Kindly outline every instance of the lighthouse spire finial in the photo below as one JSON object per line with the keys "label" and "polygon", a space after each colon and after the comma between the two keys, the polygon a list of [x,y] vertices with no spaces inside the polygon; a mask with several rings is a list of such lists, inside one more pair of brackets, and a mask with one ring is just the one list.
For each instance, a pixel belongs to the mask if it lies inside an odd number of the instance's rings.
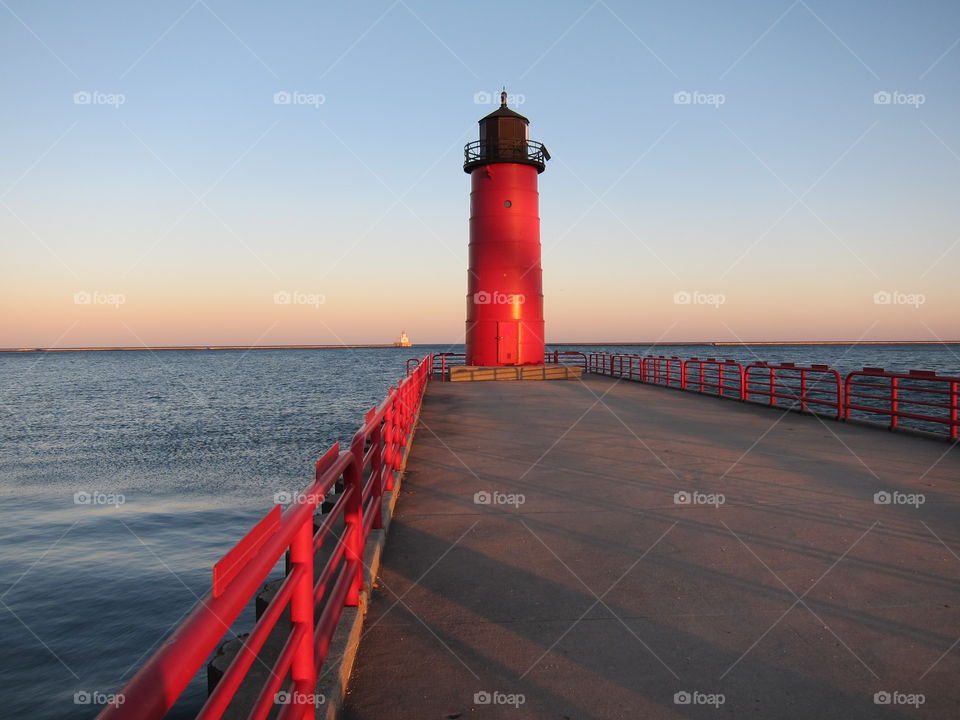
{"label": "lighthouse spire finial", "polygon": [[501,94],[501,107],[503,108],[507,107],[507,93],[505,89],[505,86],[503,86]]}

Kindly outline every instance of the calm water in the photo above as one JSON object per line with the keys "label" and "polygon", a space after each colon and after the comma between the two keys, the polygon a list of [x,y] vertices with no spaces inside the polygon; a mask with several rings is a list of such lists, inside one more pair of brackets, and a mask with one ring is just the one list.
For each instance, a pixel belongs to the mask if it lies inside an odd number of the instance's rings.
{"label": "calm water", "polygon": [[[2,502],[0,535],[0,693],[4,717],[91,718],[100,708],[75,702],[75,693],[114,693],[209,587],[211,566],[271,507],[274,492],[301,489],[311,477],[313,461],[335,441],[348,441],[366,410],[380,401],[390,385],[403,375],[405,359],[451,348],[422,346],[412,349],[128,352],[0,354],[0,487]],[[960,349],[932,346],[784,346],[759,348],[657,347],[654,354],[831,364],[845,372],[866,365],[960,374]],[[184,705],[195,707],[205,694],[205,678],[196,680]],[[109,502],[123,495],[123,504],[76,504],[74,495]],[[648,349],[612,347],[590,349],[645,354]]]}

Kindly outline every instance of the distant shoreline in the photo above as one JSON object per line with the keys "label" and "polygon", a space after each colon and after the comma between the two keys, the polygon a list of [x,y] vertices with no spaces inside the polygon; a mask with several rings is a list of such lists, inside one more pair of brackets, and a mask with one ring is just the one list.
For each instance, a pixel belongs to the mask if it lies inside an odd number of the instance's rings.
{"label": "distant shoreline", "polygon": [[390,344],[358,344],[354,345],[283,345],[249,346],[155,346],[85,347],[39,348],[0,348],[0,352],[8,353],[25,352],[95,352],[118,351],[174,351],[243,350],[303,349],[368,349],[373,348],[410,349],[406,347]]}
{"label": "distant shoreline", "polygon": [[[389,344],[358,344],[344,345],[289,345],[233,346],[214,345],[208,346],[162,346],[84,347],[38,348],[31,347],[15,348],[0,348],[0,353],[62,352],[152,351],[264,350],[293,349],[303,350],[326,349],[383,349],[412,350],[422,345],[414,345],[406,347]],[[766,341],[744,342],[714,341],[693,342],[689,341],[677,342],[623,342],[547,343],[547,347],[609,347],[704,346],[727,347],[762,346],[860,345],[960,345],[960,340],[938,341],[896,341],[892,340],[850,341]],[[434,345],[443,345],[444,343],[426,343],[421,346]]]}

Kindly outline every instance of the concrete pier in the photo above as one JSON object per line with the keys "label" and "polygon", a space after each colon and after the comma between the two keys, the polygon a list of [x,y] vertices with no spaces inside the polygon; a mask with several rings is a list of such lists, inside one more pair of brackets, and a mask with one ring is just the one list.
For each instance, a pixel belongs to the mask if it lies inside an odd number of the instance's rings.
{"label": "concrete pier", "polygon": [[434,383],[429,387],[342,713],[351,720],[489,718],[574,720],[628,718],[957,718],[960,709],[960,448],[946,443],[658,387],[591,376],[575,382]]}

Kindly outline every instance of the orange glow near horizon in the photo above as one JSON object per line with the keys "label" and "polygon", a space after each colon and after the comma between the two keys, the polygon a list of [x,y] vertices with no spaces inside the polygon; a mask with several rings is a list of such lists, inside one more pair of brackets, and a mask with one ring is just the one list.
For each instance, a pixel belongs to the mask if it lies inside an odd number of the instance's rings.
{"label": "orange glow near horizon", "polygon": [[[55,291],[20,281],[8,284],[0,292],[0,301],[13,310],[0,331],[0,347],[70,347],[200,345],[256,345],[392,343],[404,328],[415,344],[458,344],[463,342],[464,285],[460,272],[444,280],[413,278],[403,290],[382,283],[378,292],[345,283],[327,286],[323,292],[302,282],[284,286],[259,280],[187,285],[169,289],[155,282],[138,284],[80,283],[63,278]],[[935,341],[960,339],[957,314],[957,289],[944,287],[941,295],[932,288],[919,300],[902,293],[889,303],[875,302],[875,293],[897,293],[868,285],[812,293],[800,284],[771,287],[734,286],[725,293],[675,289],[674,284],[661,279],[658,286],[623,288],[595,283],[578,287],[549,272],[545,283],[547,342],[571,342],[899,340]]]}

